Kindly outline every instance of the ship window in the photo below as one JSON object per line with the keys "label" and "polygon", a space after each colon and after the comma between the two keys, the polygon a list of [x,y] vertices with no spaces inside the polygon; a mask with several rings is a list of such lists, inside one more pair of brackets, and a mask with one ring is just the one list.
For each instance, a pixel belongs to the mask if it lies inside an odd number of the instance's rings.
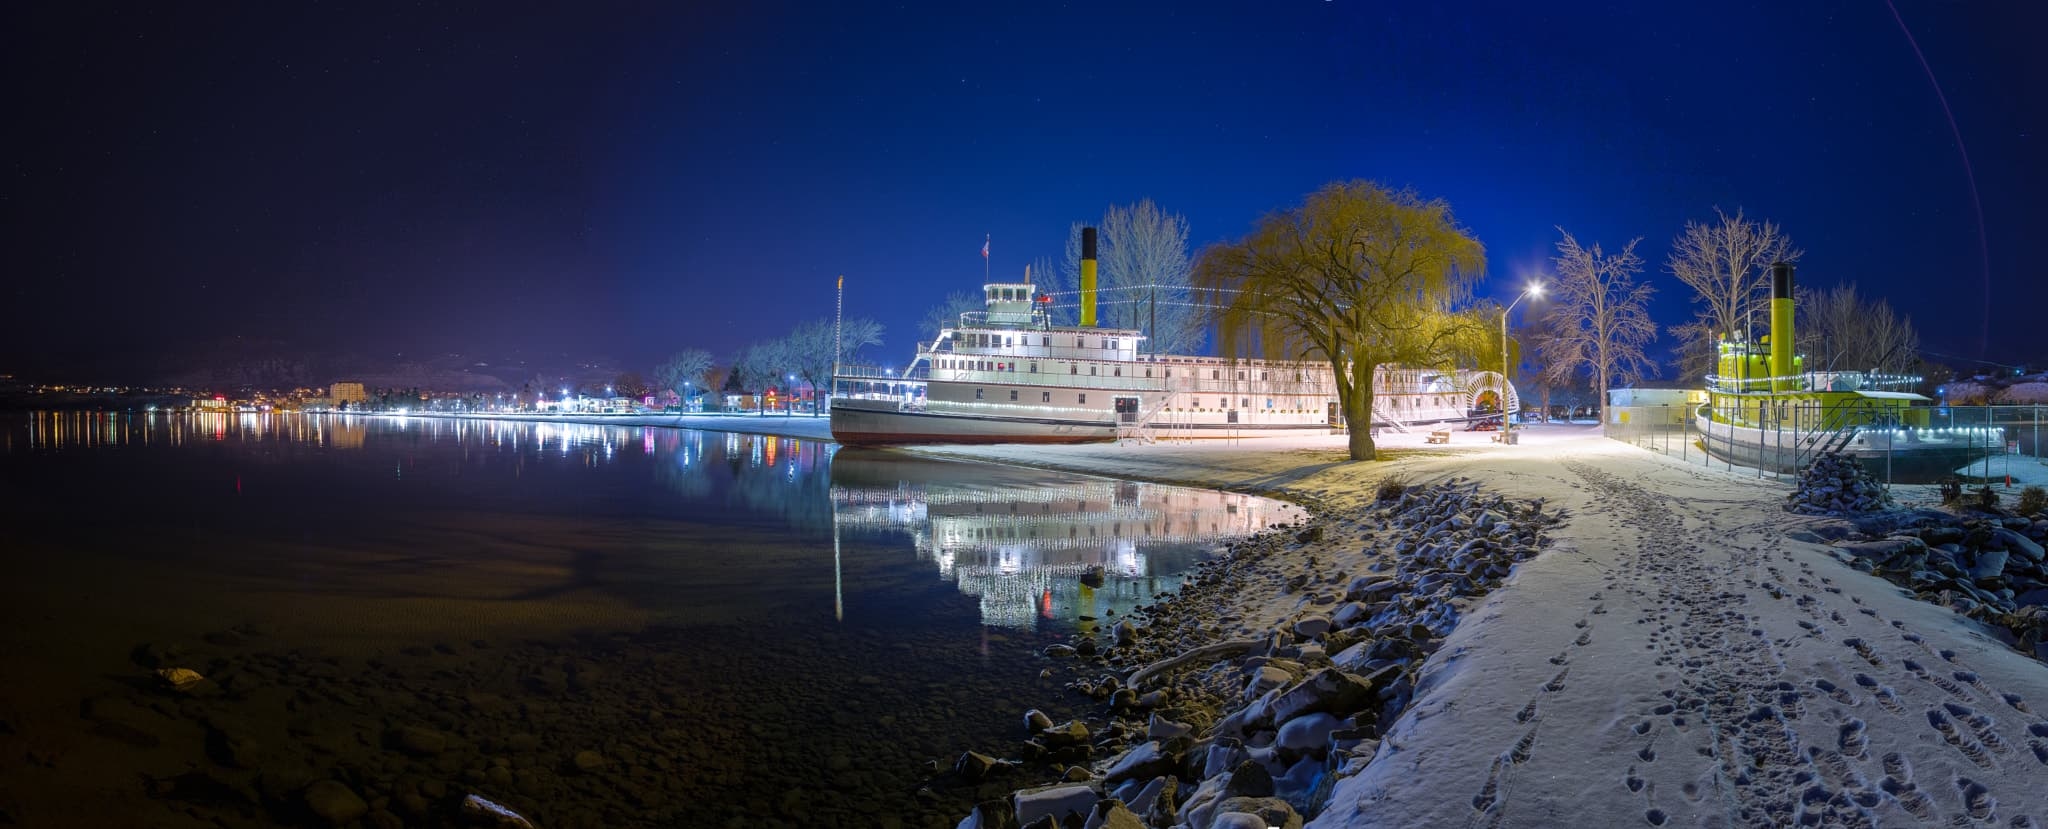
{"label": "ship window", "polygon": [[1008,336],[1003,339],[1003,346],[1007,348],[1014,344],[1014,340]]}
{"label": "ship window", "polygon": [[1245,408],[1249,408],[1249,398],[1242,398],[1241,401],[1241,407]]}
{"label": "ship window", "polygon": [[1265,381],[1269,380],[1269,372],[1265,371],[1261,371],[1260,376],[1261,381]]}
{"label": "ship window", "polygon": [[1081,337],[1077,337],[1076,342],[1076,348],[1085,348],[1085,338]]}
{"label": "ship window", "polygon": [[1085,393],[1077,394],[1077,404],[1086,404],[1086,397]]}
{"label": "ship window", "polygon": [[1220,371],[1212,369],[1212,380],[1220,379]]}
{"label": "ship window", "polygon": [[1148,366],[1145,370],[1145,377],[1149,378],[1152,377],[1152,369]]}
{"label": "ship window", "polygon": [[984,390],[978,387],[975,391],[975,399],[979,400],[984,398]]}
{"label": "ship window", "polygon": [[1042,346],[1050,348],[1050,335],[1042,336]]}
{"label": "ship window", "polygon": [[1091,364],[1090,368],[1090,372],[1091,376],[1097,375],[1098,371],[1098,367]]}
{"label": "ship window", "polygon": [[1041,402],[1048,403],[1050,402],[1050,391],[1045,391],[1041,393],[1042,395]]}
{"label": "ship window", "polygon": [[1078,364],[1074,364],[1070,363],[1070,374],[1078,374]]}
{"label": "ship window", "polygon": [[1246,373],[1243,371],[1237,371],[1237,380],[1242,381],[1246,379]]}
{"label": "ship window", "polygon": [[1121,377],[1121,370],[1120,366],[1113,369],[1113,376]]}
{"label": "ship window", "polygon": [[1270,409],[1274,408],[1274,403],[1273,399],[1269,398],[1265,400],[1265,408]]}
{"label": "ship window", "polygon": [[1018,401],[1018,391],[1013,389],[1009,391],[1009,399],[1012,401]]}
{"label": "ship window", "polygon": [[1029,373],[1038,373],[1038,362],[1033,362],[1029,364]]}

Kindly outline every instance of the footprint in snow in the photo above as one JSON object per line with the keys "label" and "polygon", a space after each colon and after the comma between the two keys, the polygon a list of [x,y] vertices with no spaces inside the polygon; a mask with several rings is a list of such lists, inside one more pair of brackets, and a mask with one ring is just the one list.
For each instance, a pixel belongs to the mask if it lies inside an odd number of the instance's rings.
{"label": "footprint in snow", "polygon": [[1996,800],[1991,796],[1987,787],[1966,777],[1958,777],[1955,782],[1961,795],[1967,812],[1973,820],[1984,821],[1992,818],[1996,808]]}
{"label": "footprint in snow", "polygon": [[1813,686],[1836,702],[1844,705],[1853,706],[1858,705],[1855,697],[1846,689],[1839,686],[1824,678],[1813,679]]}

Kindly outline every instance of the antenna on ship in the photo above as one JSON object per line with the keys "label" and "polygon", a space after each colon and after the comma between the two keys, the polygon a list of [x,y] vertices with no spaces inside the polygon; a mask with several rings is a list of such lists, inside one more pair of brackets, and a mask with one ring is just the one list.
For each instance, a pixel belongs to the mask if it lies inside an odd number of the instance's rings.
{"label": "antenna on ship", "polygon": [[[843,349],[841,336],[843,313],[843,294],[844,276],[840,275],[837,280],[835,306],[834,339],[834,358],[831,382],[827,400],[828,405],[831,398],[836,397],[838,376],[840,371],[841,356]],[[813,408],[814,415],[817,410]]]}

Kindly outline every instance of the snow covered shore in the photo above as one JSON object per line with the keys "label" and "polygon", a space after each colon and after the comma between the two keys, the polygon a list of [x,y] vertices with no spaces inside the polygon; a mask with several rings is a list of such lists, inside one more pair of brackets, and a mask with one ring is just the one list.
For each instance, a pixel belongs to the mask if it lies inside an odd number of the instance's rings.
{"label": "snow covered shore", "polygon": [[[1469,609],[1415,674],[1412,701],[1392,723],[1380,723],[1372,761],[1337,780],[1310,826],[1783,825],[1906,825],[1933,821],[2031,827],[2048,816],[2048,668],[1991,638],[1986,628],[1843,563],[1823,545],[1787,536],[1822,520],[1784,512],[1785,484],[1694,467],[1599,437],[1596,426],[1530,428],[1519,446],[1492,445],[1479,433],[1455,433],[1449,447],[1423,447],[1421,435],[1391,435],[1381,463],[1348,463],[1337,438],[1137,446],[953,447],[925,452],[1280,495],[1316,506],[1321,534],[1268,550],[1264,567],[1278,573],[1363,573],[1397,543],[1363,521],[1382,477],[1399,476],[1418,486],[1469,477],[1487,494],[1562,508],[1571,519],[1547,530],[1553,544]],[[1299,610],[1282,577],[1233,595],[1207,595],[1216,615],[1271,625]],[[1182,823],[1218,819],[1189,809],[1174,816]],[[1127,756],[1096,764],[1098,772],[1132,760]]]}

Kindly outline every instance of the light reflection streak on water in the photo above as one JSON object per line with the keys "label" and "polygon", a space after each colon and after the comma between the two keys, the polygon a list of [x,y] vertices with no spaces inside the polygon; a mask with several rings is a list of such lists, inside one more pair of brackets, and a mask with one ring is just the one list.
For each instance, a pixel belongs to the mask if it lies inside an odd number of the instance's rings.
{"label": "light reflection streak on water", "polygon": [[[425,416],[333,413],[137,412],[41,411],[27,413],[14,422],[0,421],[0,452],[60,452],[154,446],[179,447],[195,443],[296,444],[338,451],[362,450],[379,422],[390,430],[389,434],[514,453],[530,445],[592,467],[618,462],[622,456],[674,455],[678,469],[694,468],[705,453],[704,432],[650,427],[429,417]],[[783,482],[792,483],[812,467],[812,458],[835,447],[786,438],[722,432],[725,454],[744,458],[746,468],[774,469]]]}

